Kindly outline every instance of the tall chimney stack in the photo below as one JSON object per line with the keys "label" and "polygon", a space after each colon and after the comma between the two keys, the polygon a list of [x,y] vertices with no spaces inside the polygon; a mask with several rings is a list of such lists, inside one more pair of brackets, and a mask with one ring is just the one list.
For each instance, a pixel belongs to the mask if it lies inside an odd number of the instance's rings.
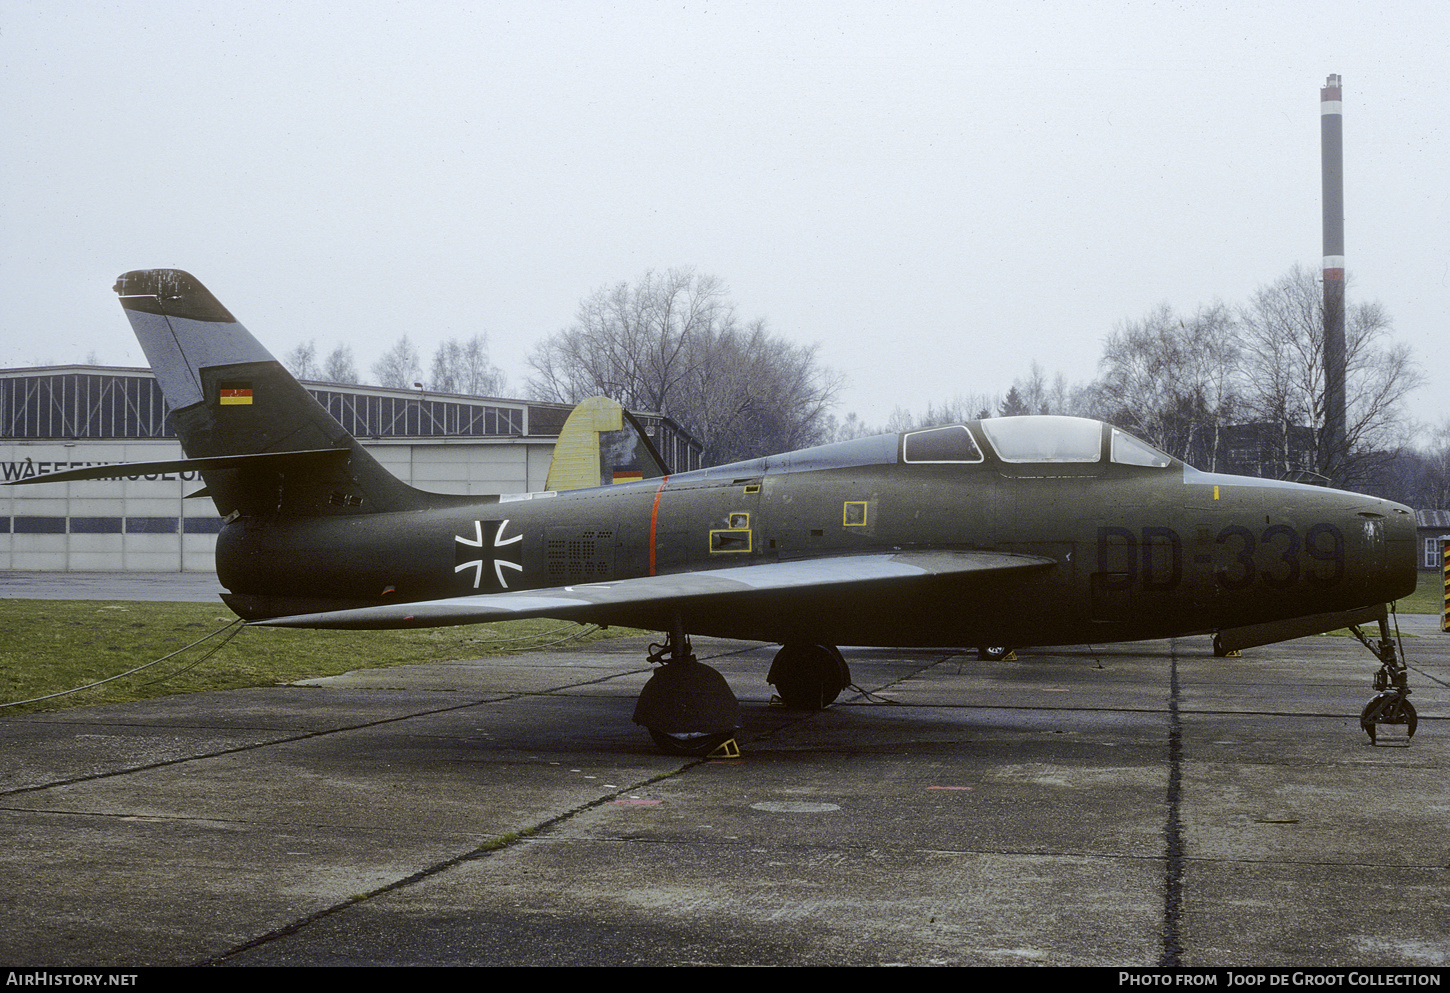
{"label": "tall chimney stack", "polygon": [[1321,93],[1322,215],[1325,402],[1325,426],[1320,471],[1337,483],[1346,452],[1345,341],[1345,284],[1342,143],[1342,82],[1340,74],[1328,75]]}

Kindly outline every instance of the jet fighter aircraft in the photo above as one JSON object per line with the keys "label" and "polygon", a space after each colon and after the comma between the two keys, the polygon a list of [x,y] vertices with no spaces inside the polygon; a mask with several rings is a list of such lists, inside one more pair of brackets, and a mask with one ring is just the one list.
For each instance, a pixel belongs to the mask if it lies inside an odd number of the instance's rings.
{"label": "jet fighter aircraft", "polygon": [[735,698],[718,673],[693,660],[690,634],[781,643],[768,677],[786,706],[820,709],[851,681],[839,645],[891,647],[1048,646],[1208,634],[1221,652],[1378,620],[1381,669],[1381,692],[1362,716],[1372,738],[1376,724],[1415,721],[1386,623],[1386,604],[1415,589],[1413,514],[1397,503],[1316,486],[1200,472],[1108,423],[1062,416],[1003,417],[871,437],[684,473],[670,473],[642,436],[647,466],[622,483],[477,498],[425,493],[385,471],[192,275],[161,268],[125,273],[114,287],[165,395],[186,460],[62,471],[35,482],[198,469],[224,523],[216,542],[216,569],[229,607],[252,623],[313,628],[403,628],[546,617],[664,631],[665,643],[650,659],[663,664],[642,692],[635,718],[668,750],[702,754],[732,734],[739,720]]}

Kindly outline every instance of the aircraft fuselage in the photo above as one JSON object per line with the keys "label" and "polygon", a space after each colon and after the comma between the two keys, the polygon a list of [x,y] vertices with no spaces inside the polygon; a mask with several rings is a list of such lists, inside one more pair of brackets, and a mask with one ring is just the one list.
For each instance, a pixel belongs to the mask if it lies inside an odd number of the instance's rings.
{"label": "aircraft fuselage", "polygon": [[[1204,473],[1182,465],[1127,465],[1111,460],[1109,428],[1104,426],[1102,459],[1091,463],[1011,463],[986,453],[973,463],[913,463],[904,461],[901,436],[886,436],[653,480],[421,510],[360,516],[242,517],[224,527],[217,545],[218,573],[237,612],[252,617],[551,587],[868,553],[973,550],[1037,557],[1051,564],[1004,573],[926,577],[907,591],[775,592],[756,609],[692,607],[683,620],[691,633],[769,641],[864,645],[1047,645],[1163,637],[1385,603],[1413,590],[1413,515],[1396,503],[1319,487]],[[610,614],[609,623],[668,629],[668,602]]]}

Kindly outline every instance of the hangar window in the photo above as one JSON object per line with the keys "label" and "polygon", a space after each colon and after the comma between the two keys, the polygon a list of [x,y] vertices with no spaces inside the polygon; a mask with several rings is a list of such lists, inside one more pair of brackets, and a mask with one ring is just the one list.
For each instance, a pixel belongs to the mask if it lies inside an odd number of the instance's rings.
{"label": "hangar window", "polygon": [[903,443],[903,461],[909,463],[975,463],[983,461],[983,456],[971,434],[965,426],[955,425],[906,434]]}
{"label": "hangar window", "polygon": [[1000,458],[1007,463],[1045,462],[1052,463],[1093,463],[1101,460],[1102,422],[1073,417],[1051,415],[995,418],[981,421],[981,428]]}

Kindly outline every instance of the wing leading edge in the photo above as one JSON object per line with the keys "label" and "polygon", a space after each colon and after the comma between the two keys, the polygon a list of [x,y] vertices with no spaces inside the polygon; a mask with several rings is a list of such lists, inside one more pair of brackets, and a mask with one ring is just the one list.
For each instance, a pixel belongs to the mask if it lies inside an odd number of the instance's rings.
{"label": "wing leading edge", "polygon": [[[371,629],[432,627],[540,617],[639,627],[666,627],[674,612],[726,619],[734,615],[757,615],[763,610],[787,611],[795,604],[828,599],[865,603],[911,595],[928,583],[959,577],[988,578],[1056,565],[1053,559],[982,551],[917,551],[799,560],[541,589],[413,602],[289,616],[251,622],[257,625],[329,629]],[[741,620],[740,629],[751,628],[751,621]],[[723,619],[726,630],[736,628]]]}

